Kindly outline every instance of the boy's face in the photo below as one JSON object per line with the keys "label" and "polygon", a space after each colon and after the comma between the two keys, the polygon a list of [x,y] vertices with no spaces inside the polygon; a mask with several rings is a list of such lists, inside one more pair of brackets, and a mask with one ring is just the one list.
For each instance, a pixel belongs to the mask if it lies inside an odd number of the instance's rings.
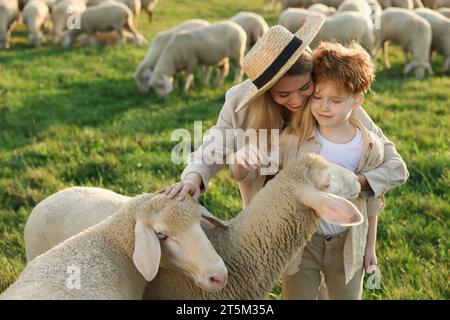
{"label": "boy's face", "polygon": [[362,93],[353,95],[349,95],[347,92],[338,90],[335,87],[331,82],[324,81],[316,83],[315,91],[310,99],[310,103],[311,111],[319,126],[336,127],[345,124],[348,120],[353,110],[354,110],[362,104],[364,95]]}

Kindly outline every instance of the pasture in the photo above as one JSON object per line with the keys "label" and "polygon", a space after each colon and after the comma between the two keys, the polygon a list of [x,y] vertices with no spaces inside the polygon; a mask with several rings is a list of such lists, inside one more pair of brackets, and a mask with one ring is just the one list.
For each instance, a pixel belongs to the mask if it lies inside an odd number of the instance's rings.
{"label": "pasture", "polygon": [[[184,128],[193,131],[195,120],[203,120],[203,131],[213,125],[223,104],[225,91],[232,85],[232,74],[220,88],[197,86],[184,97],[179,90],[162,100],[153,93],[143,94],[138,92],[132,74],[148,49],[130,44],[102,47],[72,47],[68,51],[48,43],[37,49],[27,47],[25,27],[19,25],[13,32],[10,50],[0,52],[0,292],[4,291],[19,275],[25,264],[23,227],[30,212],[37,203],[58,190],[75,185],[104,187],[126,195],[152,192],[177,181],[184,165],[174,165],[170,159],[171,150],[177,142],[170,139],[173,129]],[[392,68],[384,71],[379,60],[376,80],[363,105],[373,119],[396,145],[408,166],[410,177],[406,184],[387,195],[387,206],[379,220],[377,252],[381,274],[381,290],[364,289],[364,299],[450,299],[449,276],[449,237],[450,223],[449,188],[450,74],[442,72],[442,58],[438,57],[432,64],[436,74],[423,80],[402,76],[403,55],[400,49],[391,45],[390,56]],[[278,12],[263,10],[263,1],[229,0],[159,0],[154,20],[151,25],[143,13],[139,20],[139,29],[149,41],[159,32],[187,19],[200,18],[215,21],[229,18],[241,9],[262,14],[271,26],[276,22]],[[220,218],[227,219],[240,211],[241,203],[237,186],[229,179],[227,170],[223,170],[212,181],[208,192],[201,197],[201,203]],[[280,299],[280,283],[273,290],[269,298]]]}

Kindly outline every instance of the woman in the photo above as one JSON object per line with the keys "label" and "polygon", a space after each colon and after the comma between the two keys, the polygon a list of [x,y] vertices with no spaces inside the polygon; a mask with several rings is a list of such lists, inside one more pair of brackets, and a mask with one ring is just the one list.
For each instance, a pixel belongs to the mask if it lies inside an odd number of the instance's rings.
{"label": "woman", "polygon": [[[311,77],[312,65],[312,55],[308,46],[324,22],[323,18],[316,17],[309,20],[300,30],[293,34],[281,26],[274,26],[266,32],[244,58],[243,69],[249,79],[238,85],[233,87],[226,93],[225,102],[216,124],[205,139],[201,147],[190,156],[188,165],[181,174],[181,181],[160,191],[172,198],[177,197],[182,201],[188,194],[198,199],[201,193],[205,191],[211,178],[224,166],[223,162],[214,162],[211,158],[211,149],[216,157],[227,159],[235,150],[233,136],[229,138],[233,131],[251,129],[282,129],[287,126],[293,114],[302,109],[315,88]],[[379,197],[389,189],[386,185],[394,186],[406,180],[408,173],[404,170],[405,166],[393,143],[388,140],[363,109],[359,108],[354,114],[367,128],[377,134],[384,142],[384,159],[382,165],[371,171],[358,176],[362,189]],[[258,190],[262,188],[267,178],[238,182],[244,207],[249,203]],[[255,168],[255,162],[261,162],[258,152],[250,148],[245,157],[238,157],[239,163],[250,168]],[[227,138],[223,144],[212,138],[218,133]],[[316,210],[322,204],[312,201],[307,204]],[[242,154],[241,150],[235,153]]]}

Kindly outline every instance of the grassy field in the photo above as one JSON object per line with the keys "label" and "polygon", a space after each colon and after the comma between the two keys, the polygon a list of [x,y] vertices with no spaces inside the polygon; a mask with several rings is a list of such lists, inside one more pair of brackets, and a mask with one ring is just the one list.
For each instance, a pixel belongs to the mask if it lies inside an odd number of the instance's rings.
{"label": "grassy field", "polygon": [[[183,167],[170,163],[170,151],[176,143],[169,138],[175,128],[186,128],[192,131],[194,120],[203,120],[204,130],[214,124],[224,99],[224,93],[232,84],[230,79],[221,88],[197,88],[184,97],[178,92],[163,100],[152,94],[139,94],[131,74],[145,54],[148,48],[129,45],[102,47],[75,47],[68,51],[49,45],[36,49],[26,47],[26,33],[22,25],[13,34],[12,49],[0,52],[0,292],[6,289],[19,275],[25,264],[23,228],[31,209],[41,200],[60,189],[76,185],[104,187],[128,195],[154,191],[176,181]],[[380,219],[377,252],[382,275],[380,290],[364,290],[364,299],[450,299],[449,278],[449,135],[450,74],[441,72],[442,59],[438,57],[434,64],[435,76],[422,81],[402,76],[402,53],[394,47],[391,51],[392,70],[379,70],[371,93],[367,97],[364,106],[374,120],[394,142],[407,163],[411,176],[404,186],[387,194],[387,207]],[[160,0],[154,23],[150,25],[143,14],[140,18],[139,27],[149,41],[156,33],[188,18],[202,18],[212,21],[228,18],[238,11],[247,10],[263,14],[270,24],[275,24],[277,13],[262,11],[262,1],[234,0]],[[239,211],[241,206],[238,189],[227,177],[227,171],[223,170],[212,182],[208,193],[202,196],[201,202],[219,217],[229,218]],[[274,288],[271,298],[279,299],[280,283]]]}

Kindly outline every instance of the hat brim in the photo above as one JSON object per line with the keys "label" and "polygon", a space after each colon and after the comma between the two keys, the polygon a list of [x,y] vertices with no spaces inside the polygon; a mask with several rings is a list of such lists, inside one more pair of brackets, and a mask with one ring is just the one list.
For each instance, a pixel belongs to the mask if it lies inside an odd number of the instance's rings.
{"label": "hat brim", "polygon": [[277,74],[270,79],[265,85],[258,89],[256,85],[252,85],[246,93],[236,109],[235,112],[237,112],[246,107],[269,89],[291,68],[311,42],[315,37],[326,19],[326,17],[318,16],[314,16],[307,19],[305,23],[294,35],[301,39],[302,43],[299,48],[295,51],[289,59],[277,73]]}

